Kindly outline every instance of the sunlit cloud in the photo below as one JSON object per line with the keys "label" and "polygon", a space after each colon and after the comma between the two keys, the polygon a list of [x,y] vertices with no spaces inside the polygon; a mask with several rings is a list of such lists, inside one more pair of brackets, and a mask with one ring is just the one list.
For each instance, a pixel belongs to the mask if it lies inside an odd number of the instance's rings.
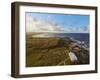
{"label": "sunlit cloud", "polygon": [[26,31],[29,32],[58,32],[62,31],[60,27],[58,26],[60,25],[58,25],[52,21],[49,21],[45,20],[47,21],[39,19],[31,17],[32,16],[26,16]]}
{"label": "sunlit cloud", "polygon": [[48,20],[45,20],[38,18],[27,15],[26,18],[26,32],[53,32],[66,33],[89,33],[89,25],[85,27],[81,27],[83,28],[79,27],[79,28],[75,27],[71,27],[67,26],[67,25],[66,23],[66,27],[63,27],[59,24],[55,22],[51,19],[51,16],[48,16]]}

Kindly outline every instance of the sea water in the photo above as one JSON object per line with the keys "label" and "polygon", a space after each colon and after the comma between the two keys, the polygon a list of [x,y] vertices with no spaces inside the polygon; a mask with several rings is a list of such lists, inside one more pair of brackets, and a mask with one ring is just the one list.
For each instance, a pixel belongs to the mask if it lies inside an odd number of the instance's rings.
{"label": "sea water", "polygon": [[89,33],[40,33],[42,34],[38,34],[31,36],[34,37],[43,37],[41,38],[45,37],[44,38],[52,37],[56,37],[67,38],[67,37],[71,38],[75,40],[82,41],[89,43]]}

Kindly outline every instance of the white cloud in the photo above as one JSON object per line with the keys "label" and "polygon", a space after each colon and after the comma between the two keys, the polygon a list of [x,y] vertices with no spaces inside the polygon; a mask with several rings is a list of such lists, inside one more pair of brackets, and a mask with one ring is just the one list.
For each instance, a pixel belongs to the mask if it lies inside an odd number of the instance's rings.
{"label": "white cloud", "polygon": [[[62,27],[58,24],[54,22],[54,21],[50,19],[51,20],[45,20],[34,18],[30,16],[26,16],[26,32],[60,32],[65,33],[63,32],[70,33],[89,33],[89,26],[83,27],[84,28],[79,27],[81,28],[71,27],[67,27],[67,26],[66,24],[66,28]],[[49,18],[51,17],[49,16],[48,16]]]}
{"label": "white cloud", "polygon": [[85,26],[87,27],[77,27],[79,28],[73,27],[68,27],[64,29],[64,32],[71,33],[89,33],[89,26]]}
{"label": "white cloud", "polygon": [[26,16],[26,32],[59,32],[63,30],[59,27],[61,26],[58,26],[55,22],[51,21],[43,20],[35,18],[33,18],[30,16]]}

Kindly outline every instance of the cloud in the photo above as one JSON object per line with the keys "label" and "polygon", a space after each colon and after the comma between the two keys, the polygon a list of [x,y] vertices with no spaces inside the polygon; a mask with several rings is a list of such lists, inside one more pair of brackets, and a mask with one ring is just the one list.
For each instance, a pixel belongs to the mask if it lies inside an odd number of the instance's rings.
{"label": "cloud", "polygon": [[[52,19],[46,20],[41,19],[29,16],[26,16],[26,32],[53,32],[66,33],[89,33],[89,24],[88,26],[76,28],[77,27],[71,27],[67,26],[67,25],[66,23],[66,27],[63,27],[53,21]],[[49,16],[48,16],[49,18],[51,17]]]}
{"label": "cloud", "polygon": [[89,33],[90,32],[89,25],[88,26],[82,27],[69,27],[65,26],[68,27],[64,29],[65,32],[70,33]]}
{"label": "cloud", "polygon": [[45,20],[34,18],[30,16],[26,16],[26,32],[61,32],[62,30],[59,25],[58,25],[54,22],[50,20]]}

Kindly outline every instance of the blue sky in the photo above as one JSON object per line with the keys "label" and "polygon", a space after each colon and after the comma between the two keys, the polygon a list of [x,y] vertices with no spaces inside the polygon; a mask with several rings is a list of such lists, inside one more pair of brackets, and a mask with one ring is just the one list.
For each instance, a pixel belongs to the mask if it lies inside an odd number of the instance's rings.
{"label": "blue sky", "polygon": [[30,16],[34,18],[36,18],[42,20],[46,20],[44,21],[48,20],[46,21],[52,21],[58,25],[62,27],[61,28],[65,29],[69,28],[70,29],[77,29],[75,30],[79,29],[83,29],[84,32],[85,28],[89,29],[89,15],[83,15],[69,14],[57,14],[43,13],[36,13],[32,12],[34,13],[27,12],[26,15],[26,16]]}

